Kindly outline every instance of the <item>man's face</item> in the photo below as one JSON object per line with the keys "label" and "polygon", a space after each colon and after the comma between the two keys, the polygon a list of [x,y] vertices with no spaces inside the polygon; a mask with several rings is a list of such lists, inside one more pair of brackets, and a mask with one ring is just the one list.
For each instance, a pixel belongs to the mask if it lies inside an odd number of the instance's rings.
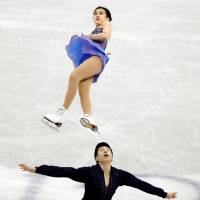
{"label": "man's face", "polygon": [[101,162],[112,162],[112,157],[113,159],[111,149],[105,146],[103,146],[99,148],[97,152],[96,161]]}

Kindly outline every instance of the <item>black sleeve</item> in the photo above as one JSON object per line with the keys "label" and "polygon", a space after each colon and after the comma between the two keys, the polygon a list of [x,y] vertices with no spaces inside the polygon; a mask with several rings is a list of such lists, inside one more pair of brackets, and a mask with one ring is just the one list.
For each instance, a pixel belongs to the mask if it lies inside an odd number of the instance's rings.
{"label": "black sleeve", "polygon": [[121,170],[121,185],[125,185],[137,188],[138,189],[148,193],[151,194],[164,198],[167,196],[167,193],[162,189],[154,186],[148,183],[137,178],[133,175],[125,171]]}
{"label": "black sleeve", "polygon": [[84,167],[76,169],[71,167],[63,167],[53,166],[41,165],[43,166],[36,167],[36,173],[53,177],[66,177],[71,179],[75,181],[85,183],[87,179],[89,172],[89,167]]}

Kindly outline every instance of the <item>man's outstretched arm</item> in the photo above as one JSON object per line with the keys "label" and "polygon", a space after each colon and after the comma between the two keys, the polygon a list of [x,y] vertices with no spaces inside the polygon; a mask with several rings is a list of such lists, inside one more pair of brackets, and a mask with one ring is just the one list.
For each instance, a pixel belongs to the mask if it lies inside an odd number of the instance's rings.
{"label": "man's outstretched arm", "polygon": [[150,194],[152,194],[163,198],[172,199],[176,198],[176,196],[177,192],[166,192],[161,188],[156,187],[144,181],[137,178],[133,175],[127,172],[122,170],[122,185],[126,185],[129,186],[134,187]]}
{"label": "man's outstretched arm", "polygon": [[31,173],[36,173],[48,176],[55,177],[65,177],[70,178],[75,181],[80,182],[85,182],[87,177],[88,177],[88,168],[86,167],[76,169],[71,167],[64,167],[52,166],[44,165],[37,167],[30,167],[25,164],[19,164],[19,168],[24,171],[27,171]]}

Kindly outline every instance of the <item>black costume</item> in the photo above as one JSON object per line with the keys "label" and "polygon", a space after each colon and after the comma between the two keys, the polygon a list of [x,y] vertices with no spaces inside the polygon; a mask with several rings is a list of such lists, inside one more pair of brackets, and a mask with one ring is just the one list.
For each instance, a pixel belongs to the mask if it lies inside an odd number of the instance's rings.
{"label": "black costume", "polygon": [[71,167],[63,167],[51,166],[43,165],[39,167],[36,167],[36,173],[54,177],[66,177],[70,178],[75,181],[80,182],[85,184],[85,191],[84,196],[81,200],[110,200],[114,194],[117,188],[124,185],[134,187],[150,194],[157,195],[157,196],[165,198],[168,194],[162,189],[154,186],[137,178],[133,175],[125,171],[111,167],[110,180],[109,184],[106,188],[105,184],[103,171],[98,163],[94,166],[88,167],[84,167],[76,169]]}

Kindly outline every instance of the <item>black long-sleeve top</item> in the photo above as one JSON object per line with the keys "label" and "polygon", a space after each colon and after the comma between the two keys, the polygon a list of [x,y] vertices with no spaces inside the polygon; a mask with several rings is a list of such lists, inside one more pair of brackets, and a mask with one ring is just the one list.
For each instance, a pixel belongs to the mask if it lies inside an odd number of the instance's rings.
{"label": "black long-sleeve top", "polygon": [[137,178],[133,175],[123,170],[112,167],[111,166],[110,180],[109,184],[106,188],[105,184],[104,175],[103,171],[98,163],[97,165],[89,167],[82,167],[77,169],[70,167],[63,167],[51,166],[43,165],[39,167],[36,167],[36,173],[49,176],[56,177],[65,177],[70,178],[75,181],[80,182],[85,184],[85,191],[84,196],[81,200],[110,200],[114,194],[117,188],[124,185],[133,187],[148,193],[164,198],[167,196],[167,193],[162,189],[154,186],[148,183]]}

